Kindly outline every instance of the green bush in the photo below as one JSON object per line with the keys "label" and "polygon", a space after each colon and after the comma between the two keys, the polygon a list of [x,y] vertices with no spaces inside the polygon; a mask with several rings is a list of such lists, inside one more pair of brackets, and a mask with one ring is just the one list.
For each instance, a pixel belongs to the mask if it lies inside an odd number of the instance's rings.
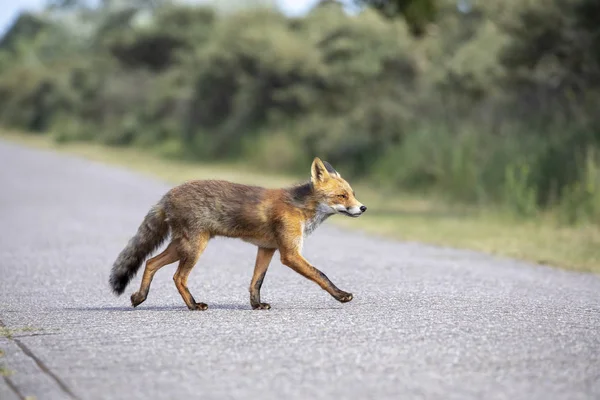
{"label": "green bush", "polygon": [[521,217],[531,217],[536,215],[538,211],[536,189],[531,186],[530,177],[531,171],[529,165],[520,163],[516,163],[507,166],[506,170],[505,187],[505,197],[506,205],[510,211]]}
{"label": "green bush", "polygon": [[562,220],[569,224],[576,224],[591,221],[600,225],[600,164],[598,156],[594,150],[588,149],[585,155],[585,160],[580,169],[579,179],[563,189],[562,198],[559,209]]}
{"label": "green bush", "polygon": [[242,160],[262,168],[301,172],[315,155],[327,159],[350,177],[360,177],[388,188],[435,192],[454,202],[501,205],[520,217],[532,217],[547,209],[557,209],[564,222],[598,221],[597,156],[600,146],[600,44],[596,22],[599,9],[593,0],[510,1],[499,3],[473,3],[469,14],[458,11],[454,0],[436,0],[434,25],[419,24],[419,38],[413,36],[415,24],[406,9],[399,13],[410,20],[387,18],[371,8],[350,16],[335,4],[321,5],[303,18],[288,18],[272,9],[240,8],[237,12],[221,13],[205,7],[174,5],[144,9],[100,7],[80,14],[66,13],[23,17],[0,43],[0,124],[31,131],[52,133],[57,141],[92,140],[114,146],[139,146],[167,157],[207,161]]}
{"label": "green bush", "polygon": [[0,76],[0,120],[7,126],[23,129],[33,132],[44,132],[48,130],[56,114],[66,107],[68,100],[64,85],[55,75],[43,69],[37,68],[18,68],[6,72]]}

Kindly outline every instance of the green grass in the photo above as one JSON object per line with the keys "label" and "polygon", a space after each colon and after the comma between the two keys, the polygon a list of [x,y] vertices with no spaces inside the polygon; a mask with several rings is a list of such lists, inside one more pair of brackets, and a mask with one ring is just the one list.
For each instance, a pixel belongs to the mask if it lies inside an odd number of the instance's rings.
{"label": "green grass", "polygon": [[[600,227],[589,225],[573,227],[560,226],[553,215],[548,213],[534,219],[518,219],[496,209],[453,206],[437,199],[376,190],[363,183],[355,183],[354,187],[360,201],[369,206],[369,211],[359,219],[336,217],[329,220],[338,225],[392,238],[474,250],[578,271],[600,273]],[[265,173],[244,165],[220,164],[205,164],[164,159],[151,152],[132,148],[111,148],[97,144],[85,143],[56,144],[49,136],[28,135],[14,132],[1,132],[1,138],[34,147],[68,153],[103,163],[123,166],[175,184],[191,179],[217,178],[270,187],[284,186],[300,181],[297,177]]]}
{"label": "green grass", "polygon": [[[12,375],[13,373],[13,371],[9,369],[1,363],[0,364],[0,376],[4,377],[8,377]],[[3,350],[1,348],[0,350],[0,358],[4,357],[5,354]]]}
{"label": "green grass", "polygon": [[12,337],[16,334],[27,332],[33,332],[37,330],[36,328],[31,327],[27,327],[11,329],[4,327],[0,327],[0,337],[5,337],[9,339],[14,338]]}

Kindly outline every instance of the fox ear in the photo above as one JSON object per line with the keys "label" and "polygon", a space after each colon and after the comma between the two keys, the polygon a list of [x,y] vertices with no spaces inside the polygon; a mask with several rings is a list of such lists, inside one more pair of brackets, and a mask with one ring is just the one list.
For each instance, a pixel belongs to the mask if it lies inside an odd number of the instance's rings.
{"label": "fox ear", "polygon": [[325,181],[330,178],[330,175],[322,161],[317,157],[313,161],[311,168],[311,177],[313,183],[321,183]]}
{"label": "fox ear", "polygon": [[341,178],[341,176],[331,165],[331,164],[326,161],[323,161],[323,163],[326,169],[330,175],[339,178]]}

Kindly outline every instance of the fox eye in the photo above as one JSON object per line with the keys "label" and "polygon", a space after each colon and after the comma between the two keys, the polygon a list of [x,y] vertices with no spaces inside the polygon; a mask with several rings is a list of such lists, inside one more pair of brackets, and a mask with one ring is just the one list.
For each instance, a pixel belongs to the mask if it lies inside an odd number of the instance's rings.
{"label": "fox eye", "polygon": [[346,199],[348,196],[345,194],[339,194],[338,197],[341,198]]}

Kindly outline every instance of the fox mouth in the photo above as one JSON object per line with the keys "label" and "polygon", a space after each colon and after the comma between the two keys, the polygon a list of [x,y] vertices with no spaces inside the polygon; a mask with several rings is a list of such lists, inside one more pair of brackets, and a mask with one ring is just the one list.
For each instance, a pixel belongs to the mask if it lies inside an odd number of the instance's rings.
{"label": "fox mouth", "polygon": [[362,213],[352,214],[346,211],[340,210],[339,211],[340,213],[353,218],[357,218],[362,215]]}

